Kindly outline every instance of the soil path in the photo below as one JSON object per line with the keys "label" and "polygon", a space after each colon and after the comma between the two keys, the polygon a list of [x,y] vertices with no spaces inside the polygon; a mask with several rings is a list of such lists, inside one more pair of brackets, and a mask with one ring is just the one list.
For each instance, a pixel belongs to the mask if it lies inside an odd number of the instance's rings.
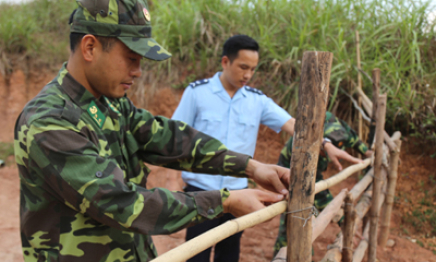
{"label": "soil path", "polygon": [[[402,163],[399,169],[399,177],[397,199],[392,220],[392,228],[390,238],[396,242],[392,248],[378,249],[377,256],[379,261],[415,261],[419,262],[430,261],[436,262],[436,255],[414,243],[410,240],[419,239],[426,243],[435,241],[428,237],[421,236],[411,228],[401,225],[402,215],[412,211],[410,200],[409,204],[401,202],[406,192],[409,200],[420,199],[430,176],[435,174],[436,166],[436,161],[423,152],[410,141],[404,143],[401,157]],[[7,159],[8,166],[0,169],[0,240],[0,261],[22,262],[19,232],[19,195],[18,172],[13,162],[13,156]],[[39,92],[43,85],[54,77],[54,73],[41,73],[27,78],[23,72],[18,70],[11,75],[10,85],[6,86],[4,80],[0,74],[0,117],[2,121],[0,129],[0,142],[13,142],[13,129],[16,118],[27,101]],[[272,261],[272,249],[278,229],[279,218],[277,217],[270,221],[246,230],[243,235],[241,247],[241,262]],[[268,163],[276,163],[280,151],[284,143],[282,137],[262,125],[259,131],[258,141],[256,149],[255,159]],[[170,117],[179,102],[182,92],[168,88],[164,88],[157,91],[147,109],[153,113]],[[339,228],[336,224],[331,223],[326,230],[314,243],[314,261],[318,261],[324,256],[328,245],[332,243]],[[154,236],[158,252],[161,254],[179,245],[184,242],[185,230],[168,236]],[[150,175],[147,187],[168,186],[169,169],[153,167],[153,171]],[[334,196],[343,188],[351,188],[357,181],[357,177],[353,176],[331,189]],[[337,171],[329,169],[324,177],[332,176]],[[412,237],[405,235],[405,227],[409,232]],[[433,195],[432,206],[433,209],[436,201]],[[178,178],[178,183],[181,187],[183,182]],[[412,195],[414,191],[418,191],[416,195]]]}

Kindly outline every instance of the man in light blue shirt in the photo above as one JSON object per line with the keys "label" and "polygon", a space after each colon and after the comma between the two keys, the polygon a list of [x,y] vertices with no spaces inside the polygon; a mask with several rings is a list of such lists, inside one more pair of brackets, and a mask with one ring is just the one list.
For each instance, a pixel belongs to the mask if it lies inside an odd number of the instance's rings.
{"label": "man in light blue shirt", "polygon": [[[293,136],[295,121],[287,112],[276,104],[259,90],[246,85],[251,78],[257,66],[259,57],[258,53],[259,47],[256,41],[245,35],[237,35],[228,39],[224,44],[221,64],[224,71],[216,73],[211,79],[198,80],[192,83],[186,88],[179,105],[171,119],[184,121],[189,125],[221,141],[231,150],[253,156],[256,144],[259,125],[263,124],[278,132],[282,130]],[[236,190],[246,188],[248,183],[246,178],[236,178],[186,172],[182,172],[182,178],[187,185],[185,189],[186,192],[221,189],[225,187],[231,190]],[[230,237],[218,243],[215,247],[215,254],[214,261],[230,262],[239,260],[239,251],[241,232]],[[186,241],[191,239],[225,222],[234,218],[231,214],[227,214],[217,219],[208,221],[187,229]],[[338,159],[345,159],[355,164],[362,161],[337,148],[326,139],[323,146],[329,157],[340,171],[342,168]],[[191,258],[188,262],[210,262],[210,248]]]}
{"label": "man in light blue shirt", "polygon": [[[171,119],[180,120],[197,129],[223,142],[229,149],[253,156],[255,149],[259,125],[263,124],[278,132],[283,130],[293,135],[294,120],[288,113],[260,91],[246,85],[251,78],[257,66],[259,57],[258,53],[259,47],[256,41],[246,35],[237,35],[228,39],[224,45],[222,59],[223,72],[219,72],[209,79],[199,80],[192,83],[186,88],[179,105]],[[182,177],[187,186],[184,191],[216,190],[226,187],[231,190],[245,189],[248,185],[246,178],[236,178],[186,172],[182,172]],[[221,261],[230,262],[239,260],[239,251],[241,232],[218,243],[215,248],[215,262]],[[212,220],[187,229],[187,240],[195,237],[200,234],[229,220],[235,218],[231,215],[226,215],[218,219]],[[210,248],[187,261],[210,261]]]}

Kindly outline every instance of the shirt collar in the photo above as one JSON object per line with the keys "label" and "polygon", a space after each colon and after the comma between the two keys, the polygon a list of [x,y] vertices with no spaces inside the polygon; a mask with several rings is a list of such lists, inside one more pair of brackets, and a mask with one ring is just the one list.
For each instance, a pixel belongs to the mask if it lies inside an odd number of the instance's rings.
{"label": "shirt collar", "polygon": [[88,111],[94,105],[98,106],[100,117],[102,118],[106,118],[109,112],[110,112],[105,105],[107,103],[104,96],[99,99],[97,99],[82,85],[74,79],[68,71],[66,67],[67,63],[64,63],[57,77],[57,80],[61,88],[70,98],[73,102],[83,110]]}
{"label": "shirt collar", "polygon": [[[222,73],[223,72],[217,72],[212,78],[210,82],[212,82],[213,83],[212,88],[213,93],[224,92],[225,92],[225,90],[221,82],[220,77]],[[247,94],[246,93],[245,86],[241,88],[235,93],[235,97],[240,91],[245,98]]]}

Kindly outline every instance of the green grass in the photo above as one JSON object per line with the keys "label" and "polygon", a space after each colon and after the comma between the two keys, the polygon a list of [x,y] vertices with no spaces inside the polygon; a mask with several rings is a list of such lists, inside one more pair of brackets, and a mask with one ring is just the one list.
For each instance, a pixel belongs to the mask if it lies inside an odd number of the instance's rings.
{"label": "green grass", "polygon": [[68,20],[70,14],[75,7],[74,1],[60,0],[61,1],[40,0],[36,0],[22,5],[8,4],[4,3],[0,4],[0,52],[8,54],[22,54],[39,59],[47,64],[58,63],[66,59],[68,54],[67,48],[69,31]]}
{"label": "green grass", "polygon": [[13,143],[10,143],[0,142],[0,160],[6,161],[9,156],[14,155],[14,152]]}
{"label": "green grass", "polygon": [[[436,57],[435,31],[428,29],[434,26],[427,21],[426,14],[434,9],[424,2],[417,3],[406,0],[388,1],[340,0],[170,0],[166,1],[150,1],[151,14],[154,38],[173,53],[173,57],[170,61],[158,63],[152,62],[144,63],[144,81],[151,84],[151,89],[163,84],[179,88],[184,87],[194,79],[210,76],[214,71],[219,70],[219,58],[222,44],[231,35],[240,33],[249,35],[259,41],[261,48],[259,66],[253,80],[256,86],[275,99],[293,115],[296,109],[303,51],[317,50],[333,52],[334,58],[331,72],[329,109],[341,108],[337,113],[340,118],[352,114],[347,120],[352,121],[356,115],[348,98],[338,90],[342,89],[356,97],[355,90],[357,81],[355,31],[359,31],[360,37],[362,69],[370,75],[374,68],[381,68],[381,92],[388,94],[387,121],[386,128],[410,133],[436,141],[436,99],[436,74],[434,68]],[[0,5],[0,49],[4,52],[26,53],[49,63],[63,61],[67,56],[68,17],[74,7],[74,1],[35,0],[35,2],[19,6]],[[371,97],[372,88],[371,82],[363,76],[364,91]]]}

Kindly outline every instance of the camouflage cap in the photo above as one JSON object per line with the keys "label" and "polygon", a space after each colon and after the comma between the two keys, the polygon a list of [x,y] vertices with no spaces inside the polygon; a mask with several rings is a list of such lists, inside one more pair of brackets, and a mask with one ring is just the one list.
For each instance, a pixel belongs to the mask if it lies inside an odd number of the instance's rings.
{"label": "camouflage cap", "polygon": [[79,6],[72,18],[72,22],[70,25],[70,32],[75,33],[80,33],[111,37],[116,37],[133,51],[149,59],[156,60],[164,60],[170,58],[171,54],[158,44],[151,36],[151,20],[146,0],[76,0]]}

